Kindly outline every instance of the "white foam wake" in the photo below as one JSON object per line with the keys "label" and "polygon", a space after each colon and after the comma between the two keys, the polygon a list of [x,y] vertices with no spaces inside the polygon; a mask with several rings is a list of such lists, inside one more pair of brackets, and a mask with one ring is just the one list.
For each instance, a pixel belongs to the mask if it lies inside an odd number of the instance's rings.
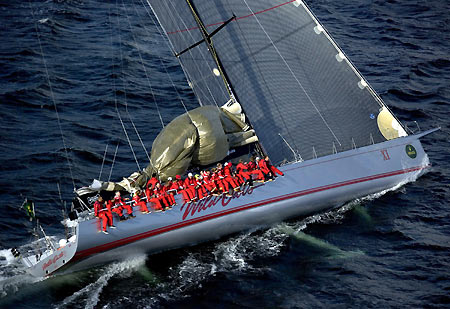
{"label": "white foam wake", "polygon": [[15,262],[15,259],[11,252],[11,249],[4,249],[0,250],[0,265],[2,266],[6,266],[10,265]]}
{"label": "white foam wake", "polygon": [[80,302],[84,302],[84,308],[94,308],[97,304],[100,298],[100,294],[108,283],[111,278],[122,273],[129,272],[135,270],[144,264],[147,256],[138,256],[128,260],[112,264],[106,267],[103,272],[100,276],[95,282],[91,283],[80,290],[69,296],[64,299],[59,305],[55,306],[55,308],[60,308],[71,307],[75,305],[80,306]]}
{"label": "white foam wake", "polygon": [[[362,203],[376,199],[384,195],[389,192],[397,190],[407,183],[415,180],[418,175],[414,175],[395,186],[389,189],[357,199],[353,200],[338,208],[322,213],[310,216],[302,220],[292,223],[281,223],[262,232],[252,232],[241,234],[230,239],[216,244],[212,252],[215,260],[212,261],[199,253],[190,253],[186,259],[181,263],[173,273],[173,279],[177,282],[178,290],[183,291],[196,285],[219,272],[233,272],[260,271],[252,266],[251,262],[257,259],[274,256],[278,255],[284,246],[285,240],[292,236],[308,240],[312,240],[308,236],[302,232],[309,224],[322,223],[327,224],[339,222],[344,218],[345,213],[351,210]],[[351,256],[351,253],[362,254],[358,251],[352,252],[345,254],[338,248],[319,240],[315,239],[315,243],[323,247],[332,248],[337,256]]]}
{"label": "white foam wake", "polygon": [[38,282],[44,279],[42,278],[36,278],[32,276],[27,273],[25,268],[22,263],[11,254],[11,249],[2,249],[0,252],[0,297],[5,297],[12,294],[17,293],[22,286]]}
{"label": "white foam wake", "polygon": [[[402,188],[406,183],[412,182],[416,180],[420,173],[420,172],[414,174],[403,180],[403,181],[392,187],[376,193],[368,195],[364,197],[355,199],[349,202],[338,208],[333,209],[326,212],[310,216],[304,219],[293,224],[289,224],[289,226],[299,232],[307,228],[308,225],[316,223],[322,223],[326,224],[335,223],[341,221],[344,217],[345,213],[364,203],[377,199],[386,194],[390,192],[396,191]],[[276,228],[284,225],[284,223],[280,225],[273,228]]]}
{"label": "white foam wake", "polygon": [[189,252],[182,262],[171,270],[168,279],[156,285],[157,294],[151,299],[151,303],[156,306],[161,298],[166,300],[183,298],[189,295],[189,291],[201,288],[203,283],[218,273],[244,272],[259,272],[270,271],[267,267],[254,262],[261,259],[279,255],[288,238],[293,237],[323,251],[324,258],[351,258],[364,255],[360,250],[350,251],[345,251],[323,240],[313,237],[302,232],[308,225],[318,223],[327,224],[336,223],[342,220],[347,212],[364,203],[378,198],[389,192],[398,190],[407,182],[414,181],[417,175],[413,175],[401,183],[389,189],[357,199],[353,200],[338,208],[291,223],[281,223],[266,230],[240,234],[215,244],[212,250],[196,250]]}

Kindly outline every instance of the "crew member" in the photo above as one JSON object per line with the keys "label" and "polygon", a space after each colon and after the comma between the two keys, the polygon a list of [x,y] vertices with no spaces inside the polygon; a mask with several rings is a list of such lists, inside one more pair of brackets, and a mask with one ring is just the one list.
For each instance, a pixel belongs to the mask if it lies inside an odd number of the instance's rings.
{"label": "crew member", "polygon": [[112,228],[114,228],[112,215],[111,213],[104,203],[102,196],[99,196],[97,200],[94,204],[94,213],[96,217],[102,220],[102,232],[105,234],[109,234],[106,229],[107,225]]}
{"label": "crew member", "polygon": [[115,192],[114,203],[115,206],[119,205],[124,209],[127,211],[128,216],[134,218],[132,207],[124,202],[121,196],[120,191]]}
{"label": "crew member", "polygon": [[271,164],[268,156],[266,156],[264,161],[265,161],[268,168],[272,173],[274,177],[275,176],[276,178],[276,174],[279,174],[280,176],[284,176],[284,172],[283,174],[281,171]]}
{"label": "crew member", "polygon": [[207,195],[206,189],[205,189],[202,175],[195,175],[196,180],[196,184],[195,188],[197,192],[197,195],[199,200],[203,200]]}
{"label": "crew member", "polygon": [[115,203],[114,199],[111,199],[107,201],[107,208],[112,212],[116,213],[118,216],[120,220],[120,221],[125,220],[125,217],[123,215],[123,209],[121,205],[119,204],[115,205]]}
{"label": "crew member", "polygon": [[145,192],[146,197],[148,202],[153,204],[153,209],[156,211],[162,211],[162,206],[158,198],[155,196],[154,192],[155,191],[148,188],[147,188]]}
{"label": "crew member", "polygon": [[272,180],[272,173],[269,169],[265,160],[260,160],[259,156],[258,158],[257,156],[256,161],[258,166],[260,170],[261,171],[262,171],[264,175],[264,179],[265,181],[270,180]]}
{"label": "crew member", "polygon": [[156,177],[156,176],[155,172],[152,176],[152,178],[147,182],[146,187],[146,188],[153,189],[155,188],[156,183],[159,183],[159,181]]}
{"label": "crew member", "polygon": [[253,182],[251,173],[248,170],[246,163],[245,163],[241,160],[239,160],[239,162],[236,167],[236,173],[239,178],[241,181],[241,183],[247,183],[251,186],[253,186]]}
{"label": "crew member", "polygon": [[215,185],[213,178],[212,180],[211,172],[209,171],[205,171],[203,174],[203,182],[205,187],[207,191],[212,194],[213,193],[217,190],[216,183]]}
{"label": "crew member", "polygon": [[183,200],[186,203],[190,203],[191,201],[194,197],[192,194],[191,190],[186,190],[185,183],[182,179],[180,175],[176,175],[176,180],[177,192],[182,194]]}
{"label": "crew member", "polygon": [[264,174],[259,170],[257,165],[254,161],[254,159],[255,158],[251,157],[249,162],[246,164],[248,172],[252,175],[256,175],[256,180],[260,181],[264,181]]}
{"label": "crew member", "polygon": [[225,181],[227,181],[232,187],[234,191],[238,191],[240,190],[238,182],[236,180],[233,176],[232,169],[232,163],[230,162],[226,162],[223,169],[225,177]]}
{"label": "crew member", "polygon": [[155,184],[154,193],[156,197],[160,202],[161,206],[163,206],[163,211],[164,211],[171,206],[167,199],[163,188],[159,182]]}
{"label": "crew member", "polygon": [[146,202],[141,199],[141,193],[139,189],[138,189],[134,192],[132,200],[135,202],[135,206],[139,206],[142,213],[147,214],[149,213],[149,211],[147,207]]}
{"label": "crew member", "polygon": [[195,178],[194,178],[192,173],[188,173],[188,177],[185,179],[184,183],[184,187],[190,197],[192,197],[190,201],[195,201],[196,197],[196,192],[195,188],[197,184]]}
{"label": "crew member", "polygon": [[176,205],[176,200],[175,202],[174,194],[176,194],[177,190],[176,191],[176,186],[175,182],[172,181],[172,177],[168,177],[167,182],[164,187],[164,189],[168,197],[168,199],[170,203],[172,206]]}
{"label": "crew member", "polygon": [[211,175],[211,179],[215,185],[217,194],[215,192],[214,195],[219,195],[224,193],[225,191],[225,186],[223,182],[221,177],[220,177],[216,168],[213,168],[212,171]]}

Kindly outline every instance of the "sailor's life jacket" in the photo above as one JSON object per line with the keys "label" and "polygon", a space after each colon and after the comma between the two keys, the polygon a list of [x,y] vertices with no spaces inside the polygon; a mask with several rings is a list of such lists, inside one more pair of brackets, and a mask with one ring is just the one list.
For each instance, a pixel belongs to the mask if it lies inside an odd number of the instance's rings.
{"label": "sailor's life jacket", "polygon": [[104,202],[101,202],[97,200],[94,204],[94,212],[95,216],[100,216],[98,215],[102,212],[108,211],[108,209],[105,205]]}

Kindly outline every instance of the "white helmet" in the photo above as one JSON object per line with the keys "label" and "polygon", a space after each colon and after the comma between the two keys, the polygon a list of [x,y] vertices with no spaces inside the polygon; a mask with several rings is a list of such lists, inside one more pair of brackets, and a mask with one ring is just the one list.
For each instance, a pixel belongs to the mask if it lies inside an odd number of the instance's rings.
{"label": "white helmet", "polygon": [[260,160],[260,157],[256,157],[256,161]]}
{"label": "white helmet", "polygon": [[168,177],[168,181],[172,181],[172,177]]}
{"label": "white helmet", "polygon": [[188,177],[193,177],[193,174],[192,173],[188,173]]}
{"label": "white helmet", "polygon": [[228,162],[227,162],[223,165],[226,166],[228,165]]}

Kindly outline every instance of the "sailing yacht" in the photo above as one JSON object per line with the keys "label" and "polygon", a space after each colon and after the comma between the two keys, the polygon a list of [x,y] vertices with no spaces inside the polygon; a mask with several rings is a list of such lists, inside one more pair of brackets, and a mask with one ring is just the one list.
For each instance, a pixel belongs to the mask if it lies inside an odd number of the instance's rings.
{"label": "sailing yacht", "polygon": [[[252,153],[269,156],[272,163],[286,175],[273,181],[245,187],[231,196],[211,196],[195,203],[183,203],[180,196],[176,196],[177,206],[170,211],[147,214],[137,213],[134,219],[116,223],[117,228],[105,235],[100,232],[100,221],[93,217],[89,203],[82,196],[91,197],[103,191],[116,190],[118,186],[131,193],[136,183],[147,180],[151,173],[140,172],[119,184],[98,184],[77,190],[78,205],[64,224],[71,229],[71,234],[39,255],[22,253],[23,261],[32,275],[41,276],[79,270],[139,253],[154,253],[208,241],[246,230],[263,228],[289,218],[309,215],[337,207],[350,200],[378,192],[416,179],[431,166],[419,139],[435,130],[408,135],[407,129],[393,114],[302,0],[189,0],[181,1],[147,0],[149,5],[168,39],[173,55],[178,58],[188,81],[199,102],[199,111],[189,111],[171,128],[178,131],[181,120],[195,126],[193,131],[201,142],[190,143],[192,158],[181,169],[181,173],[196,164],[205,166],[216,161],[232,160],[246,154],[242,149],[251,149]],[[204,159],[196,147],[202,147],[202,134],[196,112],[207,114],[213,110],[225,114],[238,125],[245,140],[232,144],[230,134],[213,148],[214,155]],[[151,169],[164,178],[174,173],[169,161],[179,163],[177,155],[170,156],[172,140],[164,138],[171,129],[169,124],[153,143]]]}

